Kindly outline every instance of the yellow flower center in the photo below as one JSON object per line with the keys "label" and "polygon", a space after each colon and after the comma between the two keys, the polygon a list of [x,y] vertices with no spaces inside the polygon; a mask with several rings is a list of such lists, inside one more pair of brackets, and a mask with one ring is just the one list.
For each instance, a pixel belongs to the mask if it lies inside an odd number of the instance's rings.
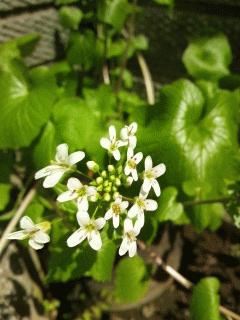
{"label": "yellow flower center", "polygon": [[112,206],[112,210],[115,215],[119,215],[121,213],[121,209],[119,204],[114,203]]}

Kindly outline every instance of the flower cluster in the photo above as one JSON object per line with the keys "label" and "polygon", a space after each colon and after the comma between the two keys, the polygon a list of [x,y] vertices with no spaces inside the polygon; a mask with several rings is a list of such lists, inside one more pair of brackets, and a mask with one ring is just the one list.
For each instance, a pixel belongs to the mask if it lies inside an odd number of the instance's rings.
{"label": "flower cluster", "polygon": [[[149,194],[152,189],[158,198],[161,192],[157,178],[165,173],[166,169],[165,164],[160,164],[153,166],[152,158],[148,155],[144,160],[144,171],[139,173],[140,164],[144,157],[142,152],[134,152],[137,145],[137,123],[134,122],[120,130],[120,138],[117,138],[116,129],[112,124],[109,128],[109,137],[104,137],[100,139],[100,145],[108,151],[109,158],[109,162],[105,170],[101,170],[99,165],[94,161],[88,161],[86,165],[88,169],[87,175],[76,169],[76,164],[85,158],[85,153],[81,151],[74,152],[69,155],[67,144],[62,144],[57,147],[55,159],[50,165],[38,171],[35,175],[35,179],[44,178],[43,186],[46,188],[54,187],[64,176],[68,175],[66,190],[57,197],[58,202],[74,201],[77,206],[77,212],[76,216],[79,228],[72,233],[66,240],[69,247],[74,247],[87,239],[92,249],[99,250],[102,246],[101,231],[108,222],[112,228],[122,230],[121,243],[119,249],[119,256],[128,253],[130,257],[135,256],[137,249],[137,238],[145,222],[145,212],[156,210],[158,206],[156,200],[148,198]],[[9,235],[9,239],[20,239],[29,238],[29,243],[33,248],[38,249],[42,248],[44,243],[49,241],[48,235],[41,228],[41,224],[36,225],[27,217],[23,217],[20,224],[24,230]],[[134,182],[143,179],[138,196],[131,198],[125,195],[122,187],[129,188]],[[80,177],[70,176],[70,174],[79,175]],[[113,233],[117,237],[118,233]]]}

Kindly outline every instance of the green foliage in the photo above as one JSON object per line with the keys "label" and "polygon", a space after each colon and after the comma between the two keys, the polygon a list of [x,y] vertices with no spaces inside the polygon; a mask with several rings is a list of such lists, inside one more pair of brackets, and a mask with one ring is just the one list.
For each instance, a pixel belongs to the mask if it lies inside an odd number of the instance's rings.
{"label": "green foliage", "polygon": [[176,200],[178,193],[177,189],[173,187],[168,187],[163,190],[163,191],[160,198],[159,199],[158,208],[156,214],[157,215],[158,215],[159,222],[171,221],[176,224],[184,224],[189,223],[189,220],[184,211],[183,205],[180,203],[176,201]]}
{"label": "green foliage", "polygon": [[160,5],[164,5],[171,6],[171,8],[174,4],[174,0],[153,0],[154,2]]}
{"label": "green foliage", "polygon": [[0,211],[4,210],[8,203],[10,199],[10,192],[12,187],[11,184],[5,183],[0,183]]}
{"label": "green foliage", "polygon": [[146,292],[148,288],[148,283],[147,279],[148,275],[146,266],[144,262],[140,257],[137,256],[132,258],[125,258],[121,260],[117,266],[116,270],[115,285],[115,291],[114,291],[117,302],[132,302],[137,300],[141,298]]}
{"label": "green foliage", "polygon": [[211,38],[204,38],[198,39],[190,43],[183,55],[183,62],[189,74],[196,78],[200,78],[208,80],[217,80],[220,78],[229,74],[229,66],[232,60],[232,55],[230,46],[227,38],[223,35],[219,35]]}
{"label": "green foliage", "polygon": [[219,320],[221,319],[219,310],[220,300],[218,292],[220,284],[217,278],[210,277],[202,279],[194,288],[191,302],[190,313],[191,311],[191,320]]}
{"label": "green foliage", "polygon": [[[201,187],[197,199],[207,199],[221,194],[224,188],[224,179],[234,177],[237,172],[237,154],[238,150],[237,135],[237,110],[238,102],[235,94],[228,92],[219,90],[212,98],[204,97],[204,93],[200,91],[198,87],[189,81],[185,80],[181,80],[161,88],[158,101],[155,108],[148,108],[146,116],[146,127],[139,128],[139,148],[152,155],[155,163],[164,162],[167,167],[167,171],[165,175],[165,184],[175,186],[181,190],[182,182],[193,179],[200,188],[206,180],[211,187],[211,190],[205,190]],[[198,229],[202,229],[215,223],[216,216],[211,211],[211,205],[203,207],[199,206],[196,213],[193,209],[190,214],[191,220]]]}
{"label": "green foliage", "polygon": [[83,17],[83,14],[81,10],[75,7],[65,6],[67,7],[61,7],[59,11],[59,16],[61,24],[65,27],[73,30],[77,30],[80,23]]}

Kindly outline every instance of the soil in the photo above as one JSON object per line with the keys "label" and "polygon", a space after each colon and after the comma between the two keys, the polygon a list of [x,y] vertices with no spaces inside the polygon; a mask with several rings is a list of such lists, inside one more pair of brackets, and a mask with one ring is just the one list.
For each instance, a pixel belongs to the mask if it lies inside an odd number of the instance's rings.
{"label": "soil", "polygon": [[[240,314],[240,261],[239,230],[230,224],[224,223],[220,229],[216,232],[205,231],[201,234],[197,234],[190,225],[176,230],[182,241],[180,265],[178,271],[195,284],[203,277],[210,276],[216,276],[221,282],[221,288],[220,292],[222,305]],[[191,291],[186,290],[178,284],[174,282],[167,286],[164,292],[153,300],[143,305],[136,306],[132,309],[126,311],[102,312],[98,312],[102,308],[99,296],[93,297],[92,290],[92,283],[87,279],[77,285],[73,282],[65,285],[57,284],[50,287],[52,293],[61,303],[58,319],[89,319],[118,320],[141,320],[145,319],[154,320],[178,320],[189,319],[189,304],[191,297]],[[166,285],[163,281],[169,279],[163,271],[159,269],[154,280],[160,281],[158,285]],[[168,232],[172,233],[172,228],[167,228]],[[66,296],[65,292],[71,292],[71,295]],[[78,298],[82,295],[82,300]]]}

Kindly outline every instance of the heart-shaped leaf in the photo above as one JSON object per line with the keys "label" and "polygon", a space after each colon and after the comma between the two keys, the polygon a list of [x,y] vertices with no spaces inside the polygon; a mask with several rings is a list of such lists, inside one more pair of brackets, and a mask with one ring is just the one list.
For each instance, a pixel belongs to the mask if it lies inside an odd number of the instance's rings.
{"label": "heart-shaped leaf", "polygon": [[[168,168],[164,178],[167,185],[177,186],[181,191],[182,183],[189,180],[194,180],[201,188],[206,183],[211,187],[207,190],[200,188],[198,195],[198,199],[203,199],[219,195],[223,190],[225,178],[233,178],[236,173],[237,159],[236,161],[238,147],[237,138],[237,109],[238,105],[236,95],[233,93],[218,90],[214,95],[206,99],[198,87],[188,80],[180,80],[161,89],[157,105],[148,109],[146,117],[148,119],[145,127],[139,127],[139,148],[152,156],[155,163],[164,162]],[[198,228],[201,229],[211,224],[212,220],[210,206],[208,206],[207,211],[203,216],[200,205],[196,215],[193,213],[191,217]]]}

